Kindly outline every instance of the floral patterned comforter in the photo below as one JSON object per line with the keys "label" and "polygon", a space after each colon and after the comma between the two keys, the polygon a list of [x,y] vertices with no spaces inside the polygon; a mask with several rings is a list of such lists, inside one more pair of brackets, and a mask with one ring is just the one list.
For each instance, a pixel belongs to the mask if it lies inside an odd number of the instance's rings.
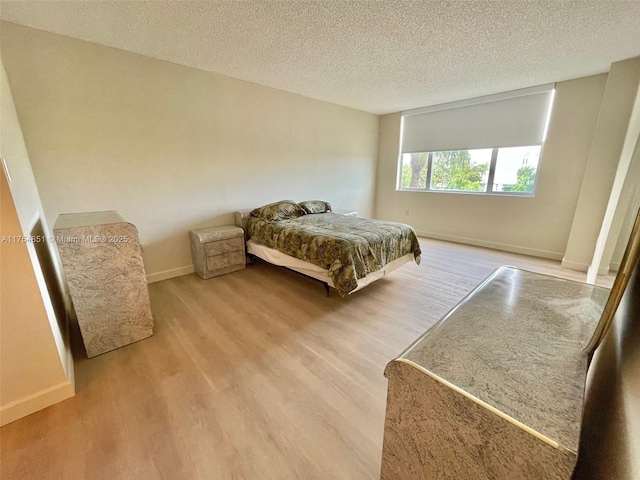
{"label": "floral patterned comforter", "polygon": [[419,265],[421,252],[418,239],[412,227],[405,224],[339,215],[331,213],[305,215],[291,219],[272,221],[250,216],[247,227],[248,238],[293,257],[303,260],[326,269],[336,289],[342,297],[357,288],[357,280],[381,268],[392,261],[411,253]]}

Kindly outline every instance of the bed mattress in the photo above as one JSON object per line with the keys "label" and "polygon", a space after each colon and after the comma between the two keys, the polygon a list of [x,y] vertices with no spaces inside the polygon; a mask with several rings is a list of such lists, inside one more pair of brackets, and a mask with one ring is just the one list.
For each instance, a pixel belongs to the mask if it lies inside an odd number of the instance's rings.
{"label": "bed mattress", "polygon": [[417,237],[412,228],[406,224],[368,219],[357,217],[348,217],[328,212],[320,214],[311,214],[291,219],[272,221],[257,217],[250,217],[247,224],[247,235],[249,240],[294,258],[315,266],[326,272],[331,283],[342,297],[361,287],[358,282],[371,274],[382,270],[384,276],[384,267],[408,255],[419,264],[421,251]]}

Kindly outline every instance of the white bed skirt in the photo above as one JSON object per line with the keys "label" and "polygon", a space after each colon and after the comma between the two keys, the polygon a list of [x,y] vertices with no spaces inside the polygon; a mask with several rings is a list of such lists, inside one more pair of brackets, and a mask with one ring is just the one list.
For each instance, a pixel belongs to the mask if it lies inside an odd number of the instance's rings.
{"label": "white bed skirt", "polygon": [[[331,287],[335,288],[327,270],[315,265],[285,254],[256,242],[250,239],[246,245],[248,254],[254,255],[272,264],[285,267],[321,281],[326,283]],[[410,253],[389,263],[379,270],[371,273],[365,277],[357,280],[358,285],[356,289],[352,290],[349,294],[353,293],[375,281],[383,277],[389,273],[414,259],[414,255]]]}

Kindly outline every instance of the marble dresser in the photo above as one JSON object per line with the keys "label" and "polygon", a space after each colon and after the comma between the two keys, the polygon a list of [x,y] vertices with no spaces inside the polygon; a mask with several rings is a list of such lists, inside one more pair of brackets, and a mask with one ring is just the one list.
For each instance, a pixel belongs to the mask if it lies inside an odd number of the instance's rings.
{"label": "marble dresser", "polygon": [[587,340],[599,319],[609,294],[608,289],[533,273],[510,267],[501,267],[442,319],[386,367],[385,374],[389,381],[381,476],[385,480],[438,479],[510,480],[570,479],[576,463],[588,357],[581,352],[582,342]]}
{"label": "marble dresser", "polygon": [[153,323],[148,288],[137,231],[134,225],[127,222],[116,211],[103,211],[60,215],[54,225],[54,233],[69,290],[88,357],[92,357],[143,339],[152,335]]}

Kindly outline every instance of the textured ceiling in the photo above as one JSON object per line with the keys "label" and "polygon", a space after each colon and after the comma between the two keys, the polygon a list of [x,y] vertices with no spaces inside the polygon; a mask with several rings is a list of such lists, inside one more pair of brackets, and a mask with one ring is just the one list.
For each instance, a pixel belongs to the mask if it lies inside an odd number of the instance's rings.
{"label": "textured ceiling", "polygon": [[640,55],[640,1],[467,1],[435,1],[413,2],[386,0],[382,1],[304,1],[184,2],[54,1],[0,2],[0,16],[5,20],[253,82],[374,113],[386,113],[605,72],[612,62]]}

